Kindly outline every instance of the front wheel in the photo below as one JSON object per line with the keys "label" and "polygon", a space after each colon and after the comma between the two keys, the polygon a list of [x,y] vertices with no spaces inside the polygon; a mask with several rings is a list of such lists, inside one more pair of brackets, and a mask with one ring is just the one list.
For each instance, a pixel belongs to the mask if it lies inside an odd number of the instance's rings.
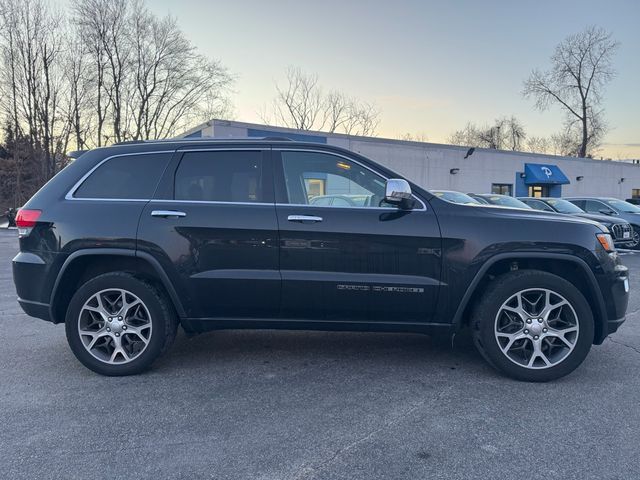
{"label": "front wheel", "polygon": [[594,320],[589,304],[577,288],[563,278],[546,272],[531,270],[521,270],[500,276],[490,284],[473,312],[471,323],[474,341],[479,351],[491,365],[511,377],[526,381],[547,381],[556,379],[568,374],[578,367],[586,357],[593,342],[594,330]]}
{"label": "front wheel", "polygon": [[168,349],[175,337],[177,326],[175,314],[163,294],[151,284],[128,273],[118,272],[104,274],[90,280],[79,289],[73,297],[69,305],[65,323],[67,340],[73,352],[79,361],[88,368],[100,374],[114,376],[137,374],[147,369],[155,359]]}
{"label": "front wheel", "polygon": [[638,227],[632,226],[632,240],[626,246],[626,248],[638,250],[636,249],[640,249],[640,232]]}

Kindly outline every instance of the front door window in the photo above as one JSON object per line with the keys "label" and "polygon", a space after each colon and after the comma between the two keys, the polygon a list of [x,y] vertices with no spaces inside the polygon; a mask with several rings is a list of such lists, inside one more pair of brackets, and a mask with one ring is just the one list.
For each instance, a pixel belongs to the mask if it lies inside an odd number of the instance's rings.
{"label": "front door window", "polygon": [[282,151],[282,163],[286,190],[289,203],[307,205],[340,207],[373,208],[386,205],[382,202],[385,194],[385,178],[360,165],[338,156],[314,152]]}

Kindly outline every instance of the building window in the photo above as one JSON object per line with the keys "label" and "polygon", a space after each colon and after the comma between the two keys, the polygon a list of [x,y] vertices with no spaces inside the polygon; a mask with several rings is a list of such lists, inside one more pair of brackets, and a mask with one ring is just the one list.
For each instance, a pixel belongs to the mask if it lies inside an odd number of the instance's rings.
{"label": "building window", "polygon": [[491,192],[493,194],[498,194],[512,196],[512,184],[494,183],[492,183]]}
{"label": "building window", "polygon": [[636,188],[632,189],[632,198],[640,198],[640,189]]}
{"label": "building window", "polygon": [[309,199],[318,196],[324,196],[326,190],[325,185],[326,187],[326,179],[321,179],[309,178],[305,180],[305,186],[307,190],[307,194]]}
{"label": "building window", "polygon": [[534,197],[538,198],[543,197],[549,197],[549,187],[546,185],[532,185],[528,187],[528,196],[530,197]]}

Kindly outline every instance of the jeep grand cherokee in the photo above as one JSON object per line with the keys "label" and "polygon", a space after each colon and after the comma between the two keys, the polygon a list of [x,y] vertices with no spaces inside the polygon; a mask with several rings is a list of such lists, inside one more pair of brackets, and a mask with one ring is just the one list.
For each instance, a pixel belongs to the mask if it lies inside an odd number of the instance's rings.
{"label": "jeep grand cherokee", "polygon": [[[189,333],[228,328],[359,330],[447,333],[469,326],[478,350],[491,365],[513,378],[541,382],[568,374],[582,362],[593,344],[600,344],[623,323],[628,300],[627,268],[621,264],[608,231],[588,220],[533,210],[460,205],[440,199],[363,156],[331,146],[276,140],[217,141],[204,139],[130,143],[92,150],[79,157],[44,186],[17,214],[20,249],[12,264],[20,304],[27,314],[64,325],[71,350],[85,366],[104,375],[124,375],[142,372],[172,344],[178,324]],[[366,206],[313,203],[316,196],[367,196]]]}

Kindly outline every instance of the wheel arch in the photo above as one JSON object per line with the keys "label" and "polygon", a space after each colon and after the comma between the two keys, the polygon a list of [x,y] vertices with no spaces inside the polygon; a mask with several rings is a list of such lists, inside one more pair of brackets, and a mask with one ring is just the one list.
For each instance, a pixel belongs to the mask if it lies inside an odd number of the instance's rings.
{"label": "wheel arch", "polygon": [[157,260],[148,253],[125,249],[103,248],[78,250],[69,255],[62,266],[56,278],[50,297],[50,317],[55,324],[64,322],[66,311],[66,306],[81,283],[100,274],[117,271],[128,271],[142,276],[162,289],[167,295],[179,317],[183,318],[186,316],[184,308],[175,290],[168,277]]}
{"label": "wheel arch", "polygon": [[511,270],[514,263],[519,270],[530,269],[535,269],[552,273],[569,281],[586,294],[585,297],[591,308],[595,323],[594,344],[601,344],[606,336],[607,326],[606,327],[607,318],[606,309],[603,297],[594,274],[584,260],[573,255],[549,253],[523,252],[498,254],[488,259],[479,270],[468,287],[454,315],[453,324],[456,329],[460,328],[469,317],[469,313],[475,303],[481,296],[488,282],[484,281]]}

